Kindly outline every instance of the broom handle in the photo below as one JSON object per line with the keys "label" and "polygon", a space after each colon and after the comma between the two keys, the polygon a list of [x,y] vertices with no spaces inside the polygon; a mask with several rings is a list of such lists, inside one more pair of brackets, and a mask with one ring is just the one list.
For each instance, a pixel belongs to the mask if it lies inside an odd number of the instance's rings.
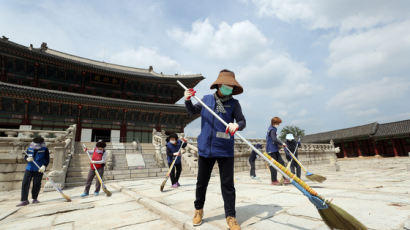
{"label": "broom handle", "polygon": [[[48,177],[48,175],[44,172],[43,171],[44,176],[50,181],[52,185],[58,192],[62,193],[61,189],[57,187],[52,179]],[[34,158],[32,162],[36,165],[36,168],[37,166],[39,170],[40,168],[40,167],[34,160]],[[24,151],[25,155],[29,157],[29,156],[26,151]]]}
{"label": "broom handle", "polygon": [[[95,168],[95,164],[91,162],[93,161],[92,160],[88,152],[86,151],[85,151],[87,156],[88,156],[89,159],[91,164],[93,165],[94,169],[94,170],[101,185],[105,188],[105,186],[96,167]],[[83,143],[83,148],[86,150],[87,149],[85,145]]]}
{"label": "broom handle", "polygon": [[[239,133],[237,132],[234,134],[237,136],[244,142],[253,150],[266,161],[274,168],[286,178],[291,179],[295,178],[294,180],[310,193],[316,196],[317,194],[314,190],[300,179],[298,178],[288,170],[275,160],[270,157],[267,153],[262,154],[264,153],[261,152],[255,147],[245,138]],[[228,127],[228,124],[221,118],[200,99],[196,96],[192,96],[205,108],[216,118],[223,124]],[[177,79],[177,83],[184,89],[187,90],[189,89],[178,80]]]}
{"label": "broom handle", "polygon": [[[171,171],[172,171],[173,168],[176,161],[178,157],[178,154],[173,161],[167,173],[167,176],[169,176]],[[182,143],[181,144],[181,145],[178,151],[179,154],[180,150],[181,152],[182,146],[184,142]]]}
{"label": "broom handle", "polygon": [[298,166],[302,166],[301,167],[304,171],[306,174],[307,170],[304,166],[303,166],[299,160],[297,160],[297,159],[294,155],[293,153],[292,155],[292,153],[286,145],[285,147],[288,151],[289,153],[295,161],[296,162],[300,165]]}

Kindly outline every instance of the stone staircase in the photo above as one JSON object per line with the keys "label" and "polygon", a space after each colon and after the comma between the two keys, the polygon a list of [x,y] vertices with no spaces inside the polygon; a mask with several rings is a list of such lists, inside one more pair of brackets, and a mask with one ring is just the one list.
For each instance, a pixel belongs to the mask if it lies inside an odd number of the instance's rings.
{"label": "stone staircase", "polygon": [[[111,151],[111,158],[112,164],[111,169],[108,162],[107,162],[103,178],[105,181],[114,180],[128,180],[152,177],[164,177],[168,168],[162,168],[156,161],[154,157],[155,151],[155,147],[150,143],[140,143],[142,156],[145,166],[128,166],[126,154],[131,154],[138,153],[132,143],[123,143],[123,149],[121,145],[111,143],[107,143],[107,147],[106,149]],[[75,154],[74,154],[70,163],[66,180],[66,186],[77,186],[84,185],[90,168],[88,157],[84,153],[81,148],[81,144],[85,144],[89,149],[93,149],[96,143],[79,143]]]}

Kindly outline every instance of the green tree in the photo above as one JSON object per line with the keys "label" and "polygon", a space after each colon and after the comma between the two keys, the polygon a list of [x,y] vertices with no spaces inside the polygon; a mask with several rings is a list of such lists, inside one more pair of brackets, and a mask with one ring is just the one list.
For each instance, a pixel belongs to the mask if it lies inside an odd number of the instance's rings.
{"label": "green tree", "polygon": [[305,135],[305,131],[302,129],[296,126],[287,126],[283,127],[280,133],[280,134],[279,138],[284,141],[285,141],[287,133],[292,133],[296,140],[300,137],[301,138]]}

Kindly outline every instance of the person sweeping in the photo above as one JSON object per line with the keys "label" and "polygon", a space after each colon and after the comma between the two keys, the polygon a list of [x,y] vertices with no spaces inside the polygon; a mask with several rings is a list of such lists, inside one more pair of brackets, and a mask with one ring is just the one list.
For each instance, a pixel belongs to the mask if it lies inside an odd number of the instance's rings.
{"label": "person sweeping", "polygon": [[228,227],[233,230],[239,230],[240,226],[237,222],[236,217],[235,202],[236,196],[234,184],[234,135],[236,131],[245,129],[246,121],[238,100],[234,99],[231,95],[237,95],[243,92],[242,86],[236,81],[234,72],[225,69],[220,72],[216,81],[211,85],[210,89],[216,89],[215,93],[204,96],[202,101],[224,120],[228,125],[227,127],[219,121],[206,109],[199,103],[193,105],[190,99],[197,92],[192,89],[187,89],[184,94],[186,107],[190,114],[201,114],[201,131],[198,140],[198,173],[196,187],[196,198],[194,203],[195,211],[193,219],[193,226],[201,225],[204,213],[203,211],[208,184],[214,164],[217,162],[219,168],[220,180],[226,220]]}
{"label": "person sweeping", "polygon": [[[25,206],[29,204],[28,197],[31,181],[33,181],[33,184],[31,192],[32,196],[32,204],[40,203],[37,198],[41,188],[41,184],[42,178],[50,159],[49,155],[49,151],[44,141],[44,138],[40,137],[35,137],[32,141],[28,148],[26,152],[25,160],[28,162],[25,171],[22,184],[21,198],[21,202],[17,206],[17,207],[21,206]],[[35,161],[38,166],[32,162]]]}
{"label": "person sweeping", "polygon": [[[268,154],[270,156],[278,162],[283,165],[284,165],[284,161],[281,156],[279,152],[280,145],[281,146],[285,146],[285,144],[280,141],[277,137],[277,129],[282,122],[282,121],[279,117],[275,117],[271,119],[271,124],[268,129],[266,137],[266,151]],[[274,185],[278,185],[282,184],[277,180],[277,171],[271,166],[269,167],[271,174],[271,184]],[[290,181],[286,179],[284,180],[285,184],[289,184],[291,182]]]}
{"label": "person sweeping", "polygon": [[[251,179],[259,179],[256,177],[256,173],[255,171],[256,167],[255,166],[255,162],[257,158],[257,154],[253,149],[252,151],[248,160],[249,160],[250,166],[250,175]],[[255,147],[260,150],[262,149],[262,145],[260,144],[256,144]]]}
{"label": "person sweeping", "polygon": [[[89,191],[93,180],[95,175],[95,171],[94,170],[96,169],[101,177],[102,178],[103,176],[105,163],[106,161],[106,150],[105,152],[106,143],[102,141],[100,141],[96,143],[96,147],[92,150],[87,151],[87,154],[92,155],[91,160],[92,158],[92,162],[90,164],[90,169],[88,173],[87,179],[84,191],[80,196],[85,197],[89,195]],[[94,195],[98,197],[101,186],[101,183],[97,179],[96,182]]]}
{"label": "person sweeping", "polygon": [[179,179],[180,176],[182,171],[181,156],[180,150],[181,146],[184,148],[187,146],[186,140],[185,139],[179,140],[177,134],[173,133],[168,137],[170,141],[166,144],[167,154],[167,159],[169,167],[171,167],[173,162],[175,158],[176,159],[173,167],[171,170],[170,177],[172,185],[172,188],[177,188],[180,186]]}
{"label": "person sweeping", "polygon": [[293,151],[291,152],[294,153],[295,158],[298,158],[298,155],[297,146],[300,146],[300,142],[297,142],[294,138],[293,134],[290,133],[286,135],[286,146],[289,148],[285,148],[286,157],[289,163],[290,161],[290,169],[293,174],[297,174],[295,175],[300,178],[301,176],[301,167],[296,163],[298,162],[294,161],[292,157],[289,153],[289,151]]}

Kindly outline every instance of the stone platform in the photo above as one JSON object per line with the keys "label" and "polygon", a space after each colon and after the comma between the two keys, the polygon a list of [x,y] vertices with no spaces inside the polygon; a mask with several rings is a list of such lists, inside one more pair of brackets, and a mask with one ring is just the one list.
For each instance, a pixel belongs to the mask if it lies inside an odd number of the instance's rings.
{"label": "stone platform", "polygon": [[[182,187],[171,190],[169,182],[161,194],[159,188],[163,178],[132,181],[111,182],[107,185],[114,194],[109,198],[102,193],[97,197],[80,198],[83,187],[75,187],[64,190],[74,201],[70,203],[64,202],[56,192],[42,192],[39,197],[42,203],[21,208],[16,208],[20,191],[0,192],[0,229],[90,229],[95,227],[100,229],[226,229],[224,217],[222,197],[220,191],[219,176],[211,177],[205,208],[204,225],[194,228],[190,224],[192,215],[196,181],[194,177],[183,177],[180,181]],[[339,171],[319,166],[309,169],[316,173],[324,175],[328,178],[323,184],[308,182],[317,192],[352,214],[370,229],[410,229],[410,157],[400,158],[367,158],[343,159],[338,161]],[[257,170],[258,180],[250,179],[247,172],[242,172],[235,175],[237,218],[243,229],[328,229],[311,203],[291,185],[283,186],[270,186],[268,169]]]}

